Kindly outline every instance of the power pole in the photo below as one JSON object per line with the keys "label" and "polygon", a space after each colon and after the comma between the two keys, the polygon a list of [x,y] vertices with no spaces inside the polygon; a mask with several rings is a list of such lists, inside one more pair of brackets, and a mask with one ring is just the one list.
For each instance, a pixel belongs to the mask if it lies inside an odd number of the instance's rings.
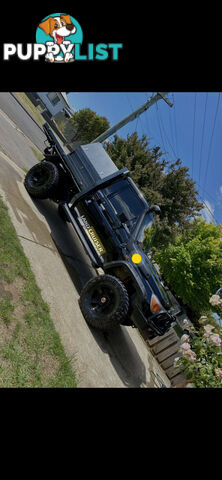
{"label": "power pole", "polygon": [[155,103],[159,100],[162,99],[171,107],[174,105],[164,96],[169,92],[159,92],[154,96],[150,97],[150,99],[144,104],[135,110],[112,127],[111,127],[104,132],[91,142],[92,143],[98,142],[102,142],[107,138],[131,121],[135,120],[138,116],[149,108]]}

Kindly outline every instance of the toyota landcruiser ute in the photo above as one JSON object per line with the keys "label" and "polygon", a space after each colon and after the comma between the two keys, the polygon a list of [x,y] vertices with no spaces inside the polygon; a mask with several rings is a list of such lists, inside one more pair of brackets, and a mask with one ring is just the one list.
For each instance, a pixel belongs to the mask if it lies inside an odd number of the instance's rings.
{"label": "toyota landcruiser ute", "polygon": [[73,226],[95,269],[99,269],[100,274],[89,280],[80,293],[79,305],[86,322],[93,328],[105,331],[120,325],[135,326],[149,338],[164,335],[176,321],[173,305],[159,276],[147,253],[144,240],[155,222],[154,215],[161,211],[157,205],[149,206],[147,202],[133,181],[127,168],[119,170],[100,143],[94,143],[78,146],[71,154],[66,152],[47,123],[43,127],[47,138],[48,146],[45,150],[45,158],[29,170],[25,177],[24,184],[29,194],[36,199],[50,199],[58,204],[58,214]]}

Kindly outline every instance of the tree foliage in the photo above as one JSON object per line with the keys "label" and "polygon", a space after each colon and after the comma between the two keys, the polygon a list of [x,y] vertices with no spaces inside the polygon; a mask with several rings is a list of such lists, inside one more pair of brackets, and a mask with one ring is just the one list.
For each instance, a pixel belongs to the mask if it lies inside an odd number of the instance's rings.
{"label": "tree foliage", "polygon": [[[137,133],[133,133],[125,139],[115,135],[111,143],[106,141],[104,145],[108,153],[118,168],[128,167],[132,178],[150,205],[155,204],[159,205],[161,209],[161,213],[160,218],[156,216],[155,229],[155,233],[153,237],[153,247],[164,248],[169,242],[173,242],[178,234],[188,225],[191,218],[196,216],[203,206],[198,200],[196,196],[197,192],[195,188],[195,184],[190,177],[188,168],[182,166],[180,158],[175,162],[170,164],[163,156],[160,147],[156,146],[152,148],[149,147],[149,140],[144,134],[142,138],[138,138]],[[77,111],[70,120],[74,133],[73,141],[80,141],[82,144],[89,143],[111,126],[107,119],[98,115],[90,109],[87,108]]]}
{"label": "tree foliage", "polygon": [[81,142],[82,144],[86,144],[91,142],[98,136],[110,127],[110,124],[106,117],[102,117],[96,114],[97,113],[88,108],[85,108],[74,113],[74,114],[69,120],[74,132],[72,140],[74,142]]}
{"label": "tree foliage", "polygon": [[198,218],[189,223],[183,233],[178,235],[174,243],[156,253],[155,258],[167,284],[176,294],[182,301],[184,305],[189,307],[193,311],[196,316],[209,312],[212,308],[209,303],[209,299],[222,285],[222,226],[216,225],[212,222],[207,224],[205,220]]}
{"label": "tree foliage", "polygon": [[153,246],[162,247],[172,241],[181,230],[188,225],[189,220],[196,215],[204,206],[199,202],[196,196],[195,182],[190,177],[188,168],[182,166],[180,159],[170,165],[163,157],[160,147],[149,148],[149,143],[145,134],[140,140],[136,132],[125,139],[118,137],[116,134],[113,141],[106,144],[106,148],[108,153],[119,169],[125,166],[129,169],[131,176],[150,205],[157,204],[161,207],[161,216],[156,218],[156,230],[153,241]]}

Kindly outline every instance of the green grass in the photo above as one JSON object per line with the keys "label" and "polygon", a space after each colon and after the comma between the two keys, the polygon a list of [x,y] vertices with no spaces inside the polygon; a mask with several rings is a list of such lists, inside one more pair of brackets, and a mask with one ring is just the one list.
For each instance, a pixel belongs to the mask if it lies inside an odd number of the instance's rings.
{"label": "green grass", "polygon": [[38,388],[77,387],[73,366],[73,359],[69,359],[66,355],[59,336],[56,331],[51,317],[48,305],[43,301],[40,290],[37,285],[28,260],[25,255],[14,228],[8,215],[7,209],[0,197],[0,387],[34,387]]}

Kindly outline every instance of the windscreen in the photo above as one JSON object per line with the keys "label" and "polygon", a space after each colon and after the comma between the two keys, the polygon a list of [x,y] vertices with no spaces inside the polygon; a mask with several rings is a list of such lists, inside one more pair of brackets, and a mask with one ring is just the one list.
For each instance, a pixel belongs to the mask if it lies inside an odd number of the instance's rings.
{"label": "windscreen", "polygon": [[144,204],[136,192],[129,184],[127,181],[119,181],[103,190],[104,191],[115,210],[117,215],[124,214],[125,219],[124,224],[125,222],[129,229],[132,232],[139,218],[144,211]]}

